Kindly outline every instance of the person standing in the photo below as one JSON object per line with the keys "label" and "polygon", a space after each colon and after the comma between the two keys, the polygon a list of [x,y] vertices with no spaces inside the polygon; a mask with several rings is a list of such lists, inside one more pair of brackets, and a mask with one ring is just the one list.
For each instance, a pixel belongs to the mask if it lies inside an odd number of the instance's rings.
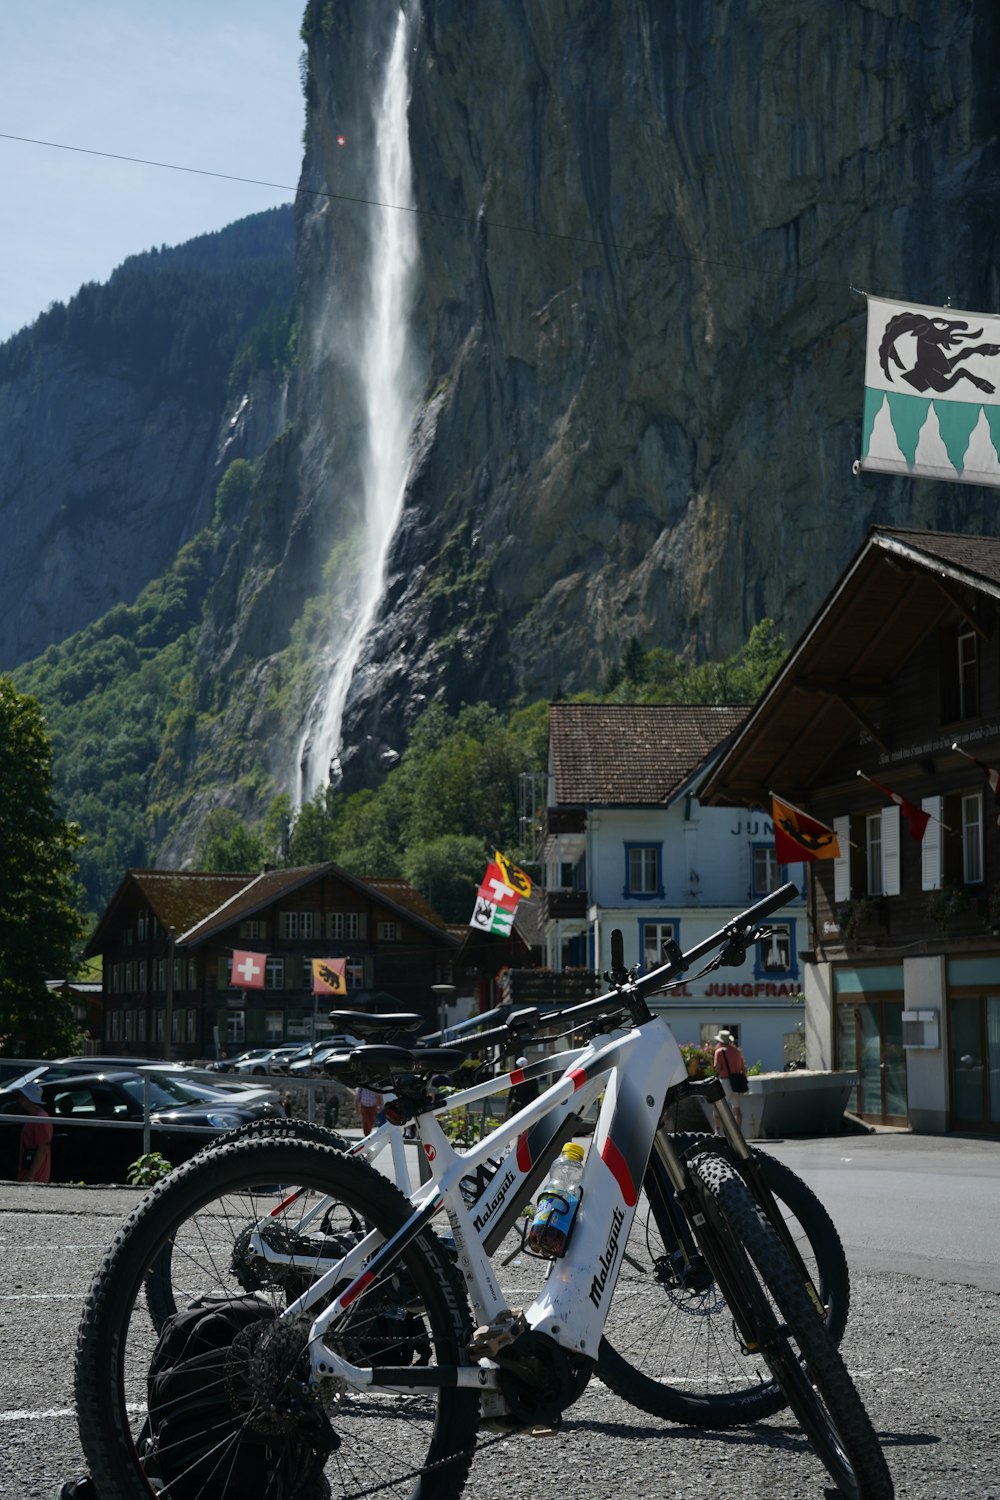
{"label": "person standing", "polygon": [[357,1091],[357,1102],[360,1115],[362,1132],[364,1136],[368,1136],[375,1127],[377,1115],[382,1106],[383,1101],[381,1093],[364,1086]]}
{"label": "person standing", "polygon": [[713,1057],[713,1067],[731,1107],[737,1124],[742,1128],[742,1112],[739,1099],[748,1090],[745,1058],[732,1033],[723,1028],[714,1038],[716,1045]]}
{"label": "person standing", "polygon": [[22,1182],[49,1182],[51,1169],[51,1146],[53,1128],[46,1110],[42,1104],[42,1093],[37,1083],[30,1081],[18,1087],[15,1097],[19,1112],[33,1116],[22,1128],[19,1141],[17,1181]]}

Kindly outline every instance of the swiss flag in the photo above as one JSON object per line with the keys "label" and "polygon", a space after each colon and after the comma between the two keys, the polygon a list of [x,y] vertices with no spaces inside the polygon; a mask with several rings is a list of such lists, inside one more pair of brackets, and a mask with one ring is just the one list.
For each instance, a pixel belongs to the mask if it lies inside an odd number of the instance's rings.
{"label": "swiss flag", "polygon": [[234,951],[232,960],[231,985],[243,989],[261,989],[265,988],[266,955],[252,952]]}
{"label": "swiss flag", "polygon": [[517,906],[521,893],[506,880],[505,873],[497,863],[491,861],[478,891],[479,899],[487,901],[502,909],[513,911]]}

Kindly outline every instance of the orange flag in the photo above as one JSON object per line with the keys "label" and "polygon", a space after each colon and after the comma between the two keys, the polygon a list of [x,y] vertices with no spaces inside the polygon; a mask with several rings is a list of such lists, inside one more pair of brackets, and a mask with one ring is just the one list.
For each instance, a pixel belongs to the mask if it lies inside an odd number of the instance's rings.
{"label": "orange flag", "polygon": [[834,831],[792,805],[780,800],[772,794],[772,818],[774,826],[776,859],[782,864],[837,858],[840,854],[839,844]]}
{"label": "orange flag", "polygon": [[346,958],[325,960],[319,959],[311,959],[312,971],[312,993],[319,994],[347,995],[346,978]]}

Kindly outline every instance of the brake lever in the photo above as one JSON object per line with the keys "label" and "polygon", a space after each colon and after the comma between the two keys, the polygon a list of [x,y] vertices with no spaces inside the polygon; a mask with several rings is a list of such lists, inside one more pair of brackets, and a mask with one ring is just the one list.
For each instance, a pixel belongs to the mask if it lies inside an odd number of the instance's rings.
{"label": "brake lever", "polygon": [[744,963],[748,949],[771,935],[773,929],[769,927],[755,927],[733,932],[726,944],[719,952],[719,966],[738,966]]}

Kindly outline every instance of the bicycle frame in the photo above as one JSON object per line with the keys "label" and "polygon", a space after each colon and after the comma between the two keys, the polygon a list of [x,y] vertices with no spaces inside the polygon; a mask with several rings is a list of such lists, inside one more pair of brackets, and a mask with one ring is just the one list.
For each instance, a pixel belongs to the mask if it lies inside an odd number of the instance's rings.
{"label": "bicycle frame", "polygon": [[[595,1359],[667,1089],[686,1077],[686,1068],[668,1023],[659,1016],[636,1025],[620,1039],[599,1038],[574,1055],[559,1080],[470,1149],[456,1151],[431,1110],[418,1116],[418,1128],[433,1177],[409,1195],[414,1210],[406,1224],[385,1243],[373,1232],[329,1268],[282,1314],[289,1317],[304,1313],[342,1288],[312,1323],[309,1348],[315,1379],[337,1377],[356,1390],[375,1385],[403,1393],[443,1380],[444,1372],[354,1366],[323,1343],[325,1334],[366,1286],[443,1210],[447,1213],[473,1308],[480,1323],[490,1326],[510,1316],[510,1310],[494,1276],[485,1245],[494,1219],[519,1213],[584,1108],[605,1092],[594,1136],[583,1170],[581,1204],[565,1257],[550,1263],[542,1289],[524,1315],[528,1329],[546,1334],[571,1353]],[[466,1205],[460,1181],[504,1147],[501,1163],[492,1177],[486,1206]],[[485,1361],[447,1373],[447,1379],[489,1390],[497,1385],[497,1365]],[[259,1241],[260,1254],[280,1259]]]}

